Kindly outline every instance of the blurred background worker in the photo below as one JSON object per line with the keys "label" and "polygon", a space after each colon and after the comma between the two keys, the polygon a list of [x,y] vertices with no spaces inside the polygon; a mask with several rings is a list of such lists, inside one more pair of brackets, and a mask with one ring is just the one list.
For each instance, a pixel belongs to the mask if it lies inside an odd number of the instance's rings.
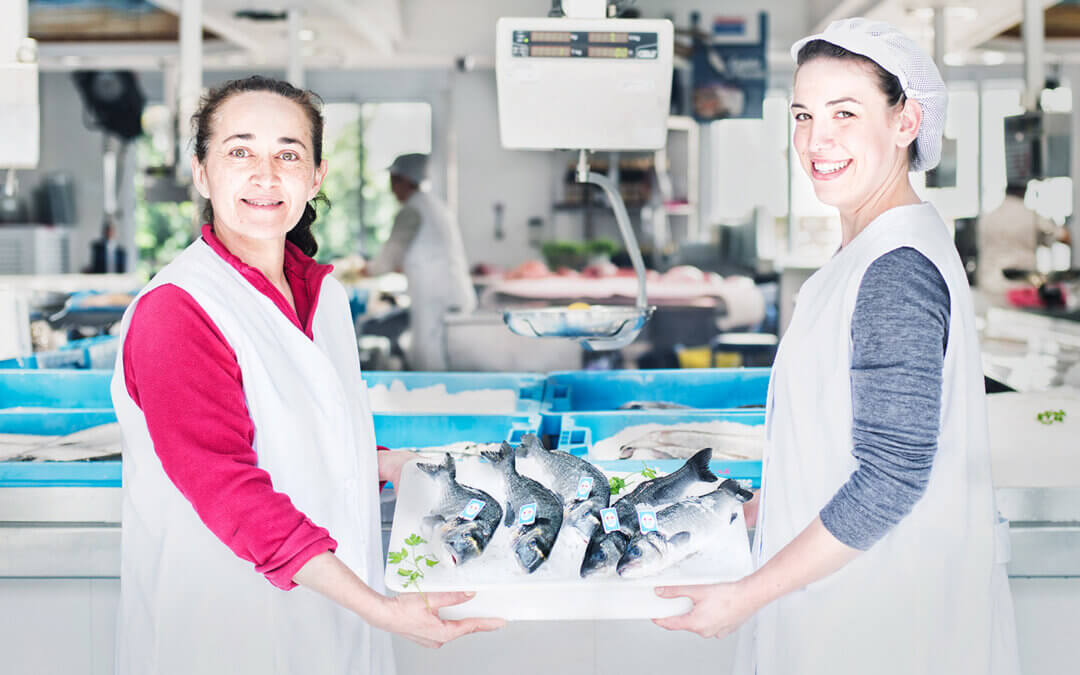
{"label": "blurred background worker", "polygon": [[406,274],[411,300],[410,319],[412,339],[407,353],[410,369],[424,371],[446,370],[444,315],[449,311],[470,312],[476,308],[477,298],[471,283],[461,233],[455,217],[443,202],[421,187],[427,177],[428,155],[414,153],[398,156],[389,169],[392,193],[403,206],[395,218],[390,236],[378,255],[367,268],[368,274],[377,275],[399,270]]}

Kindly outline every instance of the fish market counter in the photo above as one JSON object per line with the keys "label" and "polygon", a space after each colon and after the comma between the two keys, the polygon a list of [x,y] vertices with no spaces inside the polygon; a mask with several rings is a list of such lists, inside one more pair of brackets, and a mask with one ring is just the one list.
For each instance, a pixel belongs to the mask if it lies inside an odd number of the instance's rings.
{"label": "fish market counter", "polygon": [[[0,616],[15,617],[0,638],[6,673],[68,672],[111,673],[115,616],[119,594],[121,489],[114,487],[0,487]],[[470,673],[588,673],[651,674],[699,667],[703,661],[715,664],[712,672],[725,672],[733,658],[735,639],[703,640],[689,634],[669,633],[644,620],[624,621],[513,622],[496,634],[469,637],[432,652],[405,640],[394,640],[400,673],[438,672],[448,663],[468,663]],[[1002,486],[996,490],[999,508],[1010,521],[1012,557],[1009,566],[1025,672],[1070,672],[1080,654],[1073,632],[1075,608],[1080,605],[1080,486],[1080,474],[1065,475],[1055,470],[1040,485]],[[384,496],[384,539],[388,536],[393,509],[392,492]],[[522,646],[559,644],[559,649],[527,649],[528,659],[522,659]]]}

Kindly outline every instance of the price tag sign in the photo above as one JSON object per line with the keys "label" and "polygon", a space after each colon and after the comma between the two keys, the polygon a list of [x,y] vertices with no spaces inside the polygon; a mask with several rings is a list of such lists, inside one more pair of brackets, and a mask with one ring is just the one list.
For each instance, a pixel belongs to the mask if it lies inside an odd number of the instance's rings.
{"label": "price tag sign", "polygon": [[460,515],[461,518],[471,521],[475,519],[487,503],[482,500],[472,498],[464,508]]}
{"label": "price tag sign", "polygon": [[619,517],[617,511],[614,507],[610,507],[601,510],[600,513],[602,525],[605,533],[610,533],[620,529]]}
{"label": "price tag sign", "polygon": [[530,525],[535,523],[536,518],[537,506],[534,502],[520,507],[518,515],[518,525]]}
{"label": "price tag sign", "polygon": [[594,486],[594,479],[590,476],[582,476],[579,482],[576,495],[576,498],[583,500],[588,498]]}
{"label": "price tag sign", "polygon": [[652,532],[657,531],[657,519],[655,510],[650,508],[638,508],[637,515],[639,526],[642,533]]}

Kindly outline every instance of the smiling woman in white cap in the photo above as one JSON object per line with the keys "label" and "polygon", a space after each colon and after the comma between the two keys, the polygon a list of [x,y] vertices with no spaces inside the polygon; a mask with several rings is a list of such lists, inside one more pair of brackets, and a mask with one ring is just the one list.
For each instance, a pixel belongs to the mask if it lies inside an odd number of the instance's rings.
{"label": "smiling woman in white cap", "polygon": [[428,156],[417,152],[398,156],[389,169],[392,193],[403,206],[395,218],[390,236],[375,259],[367,266],[367,273],[375,275],[401,270],[407,277],[411,302],[410,317],[412,340],[407,356],[411,370],[439,371],[447,369],[444,316],[451,311],[470,312],[476,308],[477,300],[471,281],[460,230],[453,214],[443,202],[421,187],[427,178]]}
{"label": "smiling woman in white cap", "polygon": [[723,636],[743,624],[736,673],[761,675],[816,674],[1018,673],[1013,613],[1004,566],[1007,555],[1007,524],[997,519],[992,492],[983,379],[970,290],[950,233],[933,206],[919,200],[908,173],[932,168],[939,161],[947,98],[944,83],[929,56],[909,38],[886,23],[851,18],[831,24],[824,33],[799,40],[791,49],[797,64],[792,105],[795,148],[820,200],[840,210],[842,249],[801,287],[795,312],[776,356],[768,398],[762,491],[747,512],[751,525],[756,517],[755,572],[737,583],[657,589],[660,596],[688,596],[695,602],[692,612],[656,623],[709,636]]}

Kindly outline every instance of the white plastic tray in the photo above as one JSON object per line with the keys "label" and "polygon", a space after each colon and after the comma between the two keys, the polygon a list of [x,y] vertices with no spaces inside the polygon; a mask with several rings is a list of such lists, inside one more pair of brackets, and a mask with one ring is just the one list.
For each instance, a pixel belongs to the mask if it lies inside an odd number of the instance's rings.
{"label": "white plastic tray", "polygon": [[[400,552],[411,533],[421,534],[428,542],[415,548],[415,552],[433,554],[441,564],[424,570],[425,577],[420,583],[421,591],[475,591],[475,597],[463,604],[440,610],[441,617],[451,619],[482,616],[518,620],[565,620],[658,618],[685,613],[692,606],[687,598],[662,599],[655,595],[655,586],[711,583],[736,580],[748,574],[752,568],[747,531],[740,502],[732,501],[735,520],[716,532],[712,547],[655,577],[630,580],[617,576],[580,578],[579,569],[588,542],[572,528],[563,526],[548,561],[531,574],[526,574],[517,563],[510,546],[511,530],[500,525],[482,556],[457,567],[449,566],[437,543],[424,536],[420,523],[434,505],[435,483],[410,462],[403,471],[388,550]],[[484,490],[506,507],[500,477],[491,465],[477,457],[457,461],[457,479],[461,484]],[[549,484],[543,468],[533,460],[518,458],[518,472]],[[398,565],[387,564],[385,578],[388,589],[398,592],[415,592],[412,587],[404,591]],[[641,468],[641,461],[627,461],[628,472],[606,471],[609,475],[625,476]]]}

